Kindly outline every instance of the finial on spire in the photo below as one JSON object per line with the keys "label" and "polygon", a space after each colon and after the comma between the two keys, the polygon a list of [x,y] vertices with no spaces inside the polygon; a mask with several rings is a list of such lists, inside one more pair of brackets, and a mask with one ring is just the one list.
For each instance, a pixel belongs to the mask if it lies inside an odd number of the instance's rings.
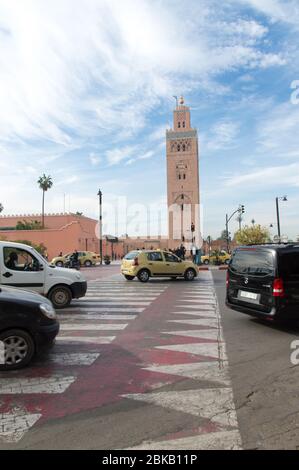
{"label": "finial on spire", "polygon": [[180,105],[184,105],[184,97],[182,96],[180,96],[179,103]]}

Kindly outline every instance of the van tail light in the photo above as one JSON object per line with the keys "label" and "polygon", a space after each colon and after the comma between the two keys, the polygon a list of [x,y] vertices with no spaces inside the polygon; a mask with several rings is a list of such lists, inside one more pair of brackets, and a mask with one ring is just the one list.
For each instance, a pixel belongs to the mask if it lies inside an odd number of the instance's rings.
{"label": "van tail light", "polygon": [[285,293],[284,289],[283,280],[280,278],[275,278],[273,284],[273,296],[276,297],[284,297]]}
{"label": "van tail light", "polygon": [[138,259],[139,258],[135,257],[133,262],[133,266],[138,266],[139,264]]}
{"label": "van tail light", "polygon": [[229,273],[227,270],[226,275],[226,286],[228,289],[229,283]]}

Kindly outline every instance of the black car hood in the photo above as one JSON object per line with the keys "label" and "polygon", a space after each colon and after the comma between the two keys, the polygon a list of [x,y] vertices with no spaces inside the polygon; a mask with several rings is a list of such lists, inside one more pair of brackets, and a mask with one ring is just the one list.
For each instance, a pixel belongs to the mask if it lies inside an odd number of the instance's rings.
{"label": "black car hood", "polygon": [[40,295],[36,293],[27,291],[22,289],[0,285],[0,301],[27,301],[33,303],[39,304],[42,303],[50,303],[49,300]]}

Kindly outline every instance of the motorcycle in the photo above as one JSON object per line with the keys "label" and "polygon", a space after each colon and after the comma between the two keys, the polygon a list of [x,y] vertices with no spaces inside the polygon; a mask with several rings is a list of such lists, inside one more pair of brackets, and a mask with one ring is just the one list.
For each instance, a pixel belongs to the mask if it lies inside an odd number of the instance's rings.
{"label": "motorcycle", "polygon": [[66,259],[65,266],[67,268],[73,269],[80,270],[80,261],[75,259],[73,255],[72,255]]}

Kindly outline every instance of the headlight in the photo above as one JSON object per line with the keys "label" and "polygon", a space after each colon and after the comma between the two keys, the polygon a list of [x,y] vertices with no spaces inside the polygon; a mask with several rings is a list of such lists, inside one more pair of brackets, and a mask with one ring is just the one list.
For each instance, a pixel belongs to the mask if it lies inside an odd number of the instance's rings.
{"label": "headlight", "polygon": [[76,279],[81,280],[81,276],[78,272],[76,275]]}
{"label": "headlight", "polygon": [[51,319],[56,319],[56,314],[55,310],[52,305],[46,304],[48,303],[42,303],[44,304],[40,304],[40,311],[47,317]]}

